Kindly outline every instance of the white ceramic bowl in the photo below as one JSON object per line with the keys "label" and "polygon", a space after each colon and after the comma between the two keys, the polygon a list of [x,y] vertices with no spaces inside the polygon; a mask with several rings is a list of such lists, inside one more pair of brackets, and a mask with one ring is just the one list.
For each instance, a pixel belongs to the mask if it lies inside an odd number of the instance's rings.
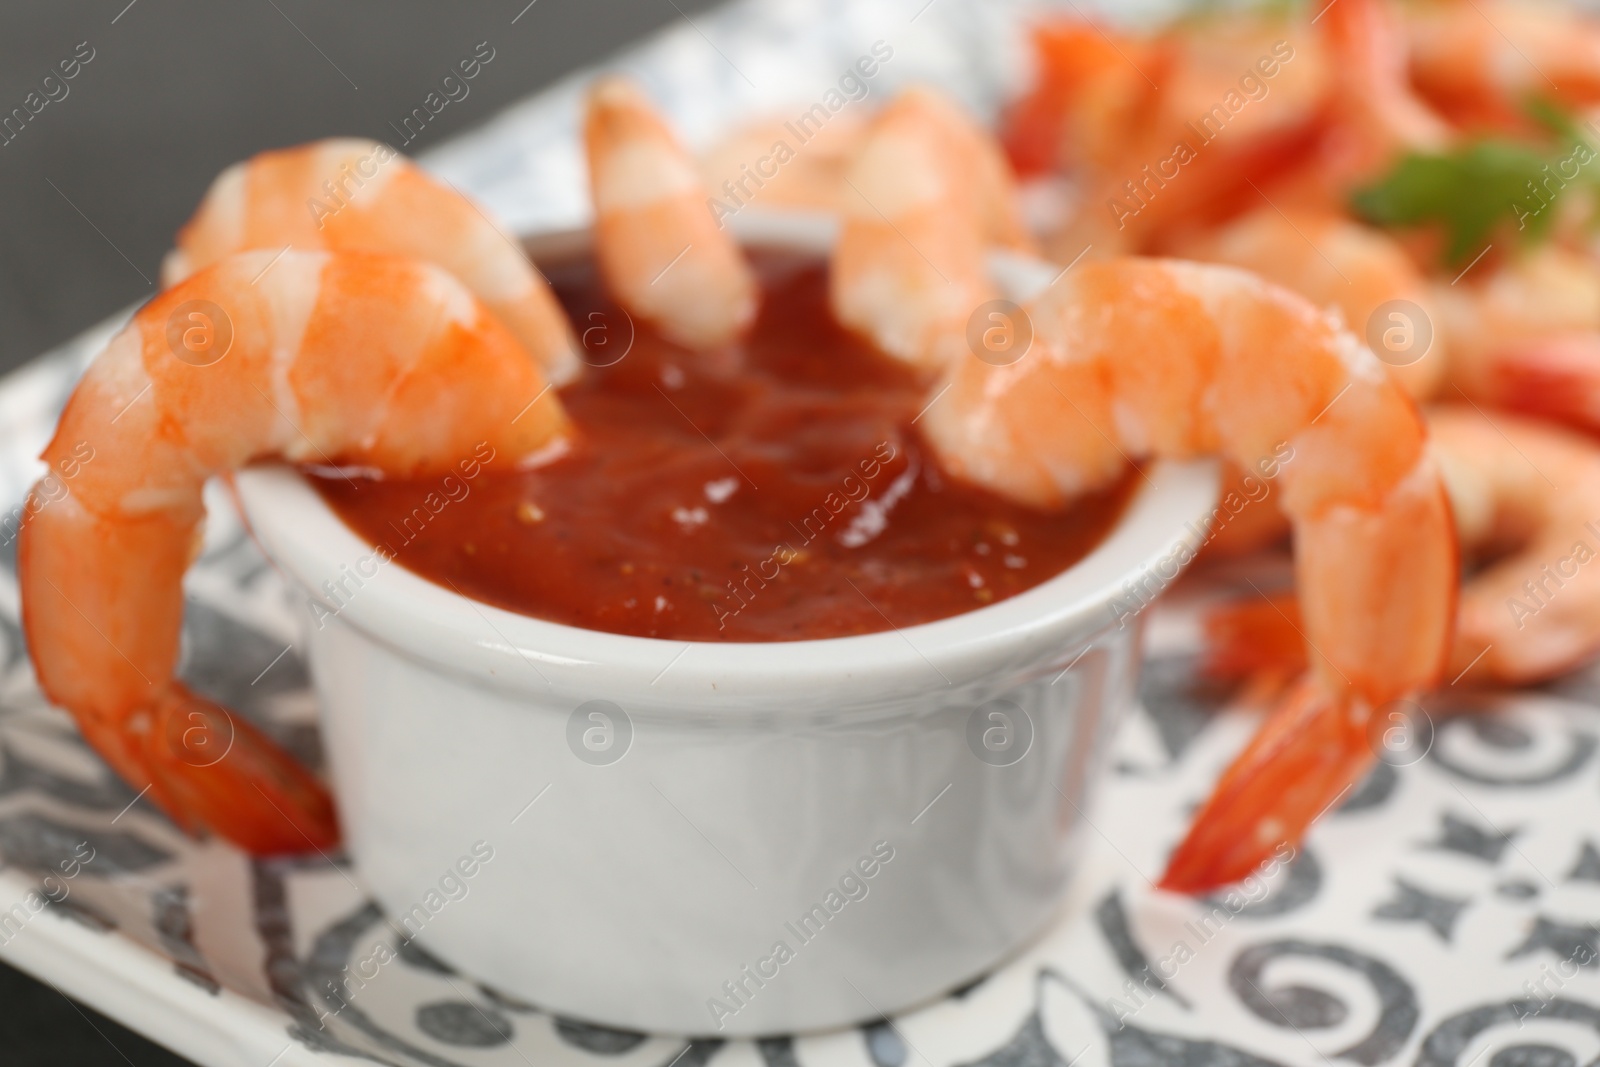
{"label": "white ceramic bowl", "polygon": [[[1215,470],[1208,465],[1156,465],[1110,536],[1080,563],[1029,592],[967,614],[898,631],[836,639],[762,644],[684,643],[579,630],[476,603],[376,557],[297,474],[279,467],[248,470],[237,481],[247,516],[265,550],[306,594],[310,656],[346,842],[359,875],[392,919],[438,956],[507,993],[597,1023],[667,1033],[742,1035],[832,1027],[892,1013],[970,981],[1016,950],[1049,921],[1065,886],[1111,723],[1133,698],[1138,622],[1112,607],[1127,583],[1155,573],[1164,582],[1215,499]],[[814,222],[745,220],[744,235],[825,250],[832,229]],[[1002,284],[1020,299],[1054,270],[1014,261],[996,266]]]}

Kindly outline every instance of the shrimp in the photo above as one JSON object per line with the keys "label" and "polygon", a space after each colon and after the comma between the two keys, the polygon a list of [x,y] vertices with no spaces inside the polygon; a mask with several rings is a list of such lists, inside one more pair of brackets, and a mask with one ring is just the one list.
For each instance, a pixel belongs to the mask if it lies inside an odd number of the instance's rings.
{"label": "shrimp", "polygon": [[844,179],[854,196],[846,196],[843,227],[831,262],[830,301],[836,320],[868,337],[885,353],[916,366],[937,370],[965,352],[967,322],[975,308],[998,295],[988,278],[985,255],[988,246],[1031,247],[1016,207],[1014,180],[997,145],[947,101],[925,88],[905,91],[876,116]]}
{"label": "shrimp", "polygon": [[411,257],[437,265],[457,277],[512,330],[529,352],[536,353],[548,379],[559,385],[572,380],[581,368],[572,332],[550,288],[509,235],[455,189],[441,185],[387,145],[358,139],[330,139],[261,154],[227,168],[214,180],[192,219],[182,228],[162,267],[163,285],[170,287],[234,252],[263,248],[376,252]]}
{"label": "shrimp", "polygon": [[1352,0],[1335,11],[1329,7],[1322,33],[1334,61],[1330,69],[1329,104],[1335,127],[1317,168],[1339,202],[1352,185],[1374,176],[1402,151],[1434,151],[1446,145],[1452,136],[1450,126],[1412,89],[1407,66],[1413,42],[1408,39],[1399,15],[1386,0]]}
{"label": "shrimp", "polygon": [[721,228],[691,156],[642,93],[630,83],[614,77],[595,84],[588,97],[584,134],[596,228],[595,249],[606,284],[621,306],[656,326],[666,337],[695,349],[713,349],[730,343],[751,325],[757,312],[759,291],[752,271],[730,234]]}
{"label": "shrimp", "polygon": [[1022,216],[1015,174],[998,140],[952,100],[939,92],[924,87],[908,90],[902,97],[909,96],[931,119],[941,125],[959,158],[970,168],[977,215],[987,245],[1025,254],[1037,253],[1037,249]]}
{"label": "shrimp", "polygon": [[[851,191],[845,177],[871,125],[867,120],[842,114],[793,148],[789,142],[797,140],[792,123],[773,120],[746,127],[722,141],[700,161],[707,183],[728,197],[722,202],[731,209],[748,202],[837,213],[847,205]],[[931,119],[938,120],[974,167],[980,211],[989,241],[1023,253],[1036,250],[1022,216],[1013,173],[1001,147],[991,135],[949,100],[930,91],[921,91]]]}
{"label": "shrimp", "polygon": [[[1430,324],[1439,319],[1435,292],[1403,248],[1384,233],[1336,215],[1306,211],[1281,211],[1265,207],[1216,230],[1192,238],[1175,249],[1182,257],[1232,265],[1261,274],[1318,304],[1337,311],[1351,330],[1364,331],[1386,302],[1408,300]],[[1444,339],[1435,337],[1423,352],[1395,351],[1384,363],[1389,374],[1412,397],[1423,401],[1438,393],[1448,364]],[[1410,323],[1412,340],[1421,323]]]}
{"label": "shrimp", "polygon": [[[1572,432],[1511,415],[1457,407],[1439,407],[1428,412],[1429,435],[1447,485],[1464,555],[1486,565],[1463,582],[1448,674],[1454,683],[1518,686],[1539,683],[1574,669],[1600,652],[1600,567],[1588,567],[1600,552],[1600,446]],[[1219,678],[1242,678],[1266,671],[1294,671],[1305,663],[1294,635],[1299,612],[1293,596],[1278,595],[1267,601],[1244,601],[1214,610],[1207,619],[1207,673]]]}
{"label": "shrimp", "polygon": [[1280,210],[1333,217],[1346,212],[1351,190],[1377,178],[1403,153],[1438,151],[1452,140],[1451,127],[1413,91],[1407,76],[1407,42],[1399,18],[1384,0],[1342,0],[1321,10],[1315,20],[1315,48],[1325,63],[1320,100],[1302,128],[1307,132],[1302,152],[1251,182],[1271,190],[1271,194],[1255,188],[1255,199]]}
{"label": "shrimp", "polygon": [[1407,5],[1404,9],[1410,48],[1410,75],[1421,93],[1462,125],[1520,127],[1526,124],[1525,104],[1531,96],[1548,96],[1568,106],[1581,108],[1600,102],[1600,23],[1590,14],[1566,5],[1498,0],[1474,0],[1470,2],[1432,2]]}
{"label": "shrimp", "polygon": [[75,717],[85,737],[126,781],[191,832],[205,827],[257,855],[333,847],[339,836],[332,800],[317,781],[243,718],[198,695],[174,678],[183,610],[182,576],[197,550],[204,481],[258,459],[357,465],[401,477],[441,472],[485,445],[511,465],[557,447],[568,426],[558,401],[548,395],[539,360],[461,282],[435,266],[397,257],[349,252],[255,251],[226,257],[149,301],[98,356],[70,398],[43,457],[51,472],[33,490],[17,553],[24,630],[42,691]]}
{"label": "shrimp", "polygon": [[[1591,256],[1554,243],[1491,258],[1462,278],[1425,278],[1401,243],[1386,234],[1338,216],[1266,209],[1215,230],[1174,243],[1173,251],[1190,258],[1230,264],[1260,273],[1317,303],[1338,310],[1353,329],[1373,327],[1390,375],[1418,401],[1454,397],[1538,415],[1590,430],[1600,429],[1600,264]],[[1430,332],[1431,340],[1420,354],[1406,348],[1420,345]],[[1384,309],[1391,301],[1406,301],[1410,308]]]}
{"label": "shrimp", "polygon": [[1140,71],[1154,60],[1152,44],[1074,18],[1043,21],[1032,29],[1031,40],[1036,70],[1033,88],[1009,106],[1004,117],[1002,136],[1007,153],[1020,176],[1033,177],[1079,165],[1102,163],[1119,149],[1132,131],[1128,124],[1148,101],[1150,86]]}
{"label": "shrimp", "polygon": [[1419,413],[1370,352],[1302,298],[1234,268],[1162,260],[1116,259],[1084,264],[1049,287],[1031,306],[1035,350],[1010,366],[965,359],[952,366],[921,423],[932,450],[950,474],[1038,507],[1056,506],[1125,474],[1130,457],[1218,454],[1249,470],[1263,458],[1282,457],[1276,499],[1294,524],[1311,672],[1232,766],[1172,859],[1162,885],[1194,893],[1244,877],[1282,841],[1295,842],[1315,817],[1376,758],[1365,734],[1376,708],[1434,685],[1444,667],[1454,612],[1456,556],[1448,502]]}
{"label": "shrimp", "polygon": [[1456,284],[1435,284],[1438,330],[1451,354],[1450,379],[1463,395],[1475,400],[1543,416],[1592,431],[1600,429],[1600,265],[1591,256],[1553,244],[1520,252],[1491,270],[1480,269]]}
{"label": "shrimp", "polygon": [[[1088,246],[1101,256],[1151,251],[1156,238],[1181,225],[1212,224],[1261,204],[1261,189],[1310,160],[1325,136],[1329,57],[1316,28],[1276,15],[1253,13],[1184,23],[1149,38],[1103,33],[1115,56],[1092,44],[1081,31],[1072,49],[1052,46],[1054,62],[1080,65],[1079,71],[1045,68],[1043,92],[1064,94],[1055,130],[1081,142],[1055,154],[1070,157],[1078,190],[1072,220],[1048,244],[1065,261]],[[1047,107],[1031,101],[1021,110],[1035,128],[1049,128],[1045,120],[1029,115]],[[1031,162],[1039,152],[1022,152]]]}
{"label": "shrimp", "polygon": [[1585,566],[1597,555],[1596,519],[1600,519],[1600,447],[1586,437],[1515,416],[1446,407],[1430,412],[1429,425],[1440,455],[1465,551],[1491,562],[1463,585],[1450,673],[1468,680],[1520,685],[1545,680],[1574,668],[1600,651],[1600,569]]}
{"label": "shrimp", "polygon": [[[1338,314],[1349,328],[1363,332],[1376,320],[1387,372],[1412,398],[1425,401],[1438,393],[1447,369],[1446,344],[1427,335],[1438,314],[1432,288],[1402,247],[1385,234],[1341,217],[1317,211],[1280,211],[1267,207],[1213,230],[1177,243],[1172,250],[1184,258],[1230,265],[1255,272]],[[1215,533],[1206,550],[1210,556],[1245,556],[1282,538],[1289,530],[1282,514],[1272,509],[1254,508]],[[1230,467],[1225,473],[1223,491],[1246,497],[1243,472]],[[1384,306],[1397,299],[1413,306],[1398,310]],[[1424,346],[1419,354],[1411,346]]]}
{"label": "shrimp", "polygon": [[1072,220],[1048,244],[1064,260],[1091,246],[1098,255],[1171,251],[1166,242],[1194,227],[1216,225],[1265,205],[1337,215],[1354,185],[1373,176],[1402,150],[1426,150],[1444,143],[1449,129],[1410,89],[1406,77],[1403,29],[1378,0],[1344,0],[1320,10],[1311,22],[1267,13],[1185,21],[1154,37],[1093,42],[1085,31],[1042,30],[1036,42],[1046,63],[1039,88],[1013,112],[1023,132],[1012,135],[1016,154],[1035,169],[1048,153],[1020,138],[1047,136],[1038,131],[1068,131],[1082,141],[1071,154],[1079,191]]}
{"label": "shrimp", "polygon": [[778,118],[764,119],[734,130],[701,156],[699,165],[702,178],[723,211],[733,212],[751,203],[766,208],[807,210],[837,213],[845,191],[844,174],[866,130],[867,121],[854,112],[841,112],[801,141],[790,121]]}

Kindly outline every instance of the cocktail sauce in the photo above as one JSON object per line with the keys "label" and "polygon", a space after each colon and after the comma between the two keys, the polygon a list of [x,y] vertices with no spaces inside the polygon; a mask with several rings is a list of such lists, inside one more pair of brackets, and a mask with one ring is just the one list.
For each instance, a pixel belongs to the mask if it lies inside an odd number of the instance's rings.
{"label": "cocktail sauce", "polygon": [[766,251],[754,256],[765,292],[760,318],[743,344],[712,356],[681,349],[629,317],[605,296],[591,262],[575,260],[547,272],[583,343],[590,367],[559,395],[579,431],[568,453],[537,469],[520,471],[486,445],[446,477],[411,482],[335,477],[313,479],[325,499],[356,532],[423,577],[486,603],[571,626],[622,634],[695,641],[786,641],[870,633],[946,618],[1014,595],[1051,578],[1092,550],[1118,518],[1131,492],[1131,480],[1053,513],[1042,513],[948,478],[935,464],[913,425],[930,398],[929,384],[834,323],[828,307],[826,264],[814,258]]}

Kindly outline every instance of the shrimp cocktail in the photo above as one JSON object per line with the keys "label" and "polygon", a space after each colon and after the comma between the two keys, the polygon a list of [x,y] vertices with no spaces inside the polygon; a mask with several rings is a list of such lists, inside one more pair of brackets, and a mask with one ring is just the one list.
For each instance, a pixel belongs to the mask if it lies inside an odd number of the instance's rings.
{"label": "shrimp cocktail", "polygon": [[[330,789],[249,724],[176,678],[184,571],[195,555],[206,481],[267,460],[294,466],[299,495],[413,584],[488,624],[452,669],[486,692],[504,682],[478,653],[514,651],[553,693],[585,648],[677,650],[654,677],[629,678],[643,716],[685,728],[674,754],[710,789],[742,772],[710,754],[746,736],[800,743],[817,731],[878,728],[847,710],[800,725],[732,716],[729,693],[853,709],[859,692],[947,712],[937,685],[913,691],[854,656],[852,641],[963,632],[958,650],[921,657],[950,693],[977,694],[969,662],[1025,664],[973,699],[988,702],[1039,683],[1043,756],[1076,775],[1090,734],[1050,747],[1080,712],[1048,687],[1080,660],[1041,653],[1019,619],[1074,574],[1084,595],[1055,619],[1111,594],[1137,560],[1111,551],[1140,518],[1151,471],[1216,459],[1225,490],[1264,476],[1276,505],[1217,534],[1206,553],[1235,556],[1293,536],[1293,588],[1211,608],[1207,669],[1251,684],[1265,717],[1169,855],[1163,890],[1207,894],[1279,858],[1371,768],[1396,709],[1452,679],[1524,684],[1572,667],[1600,645],[1598,568],[1574,570],[1558,599],[1525,587],[1531,564],[1566,553],[1600,493],[1600,452],[1570,428],[1600,426],[1600,265],[1575,234],[1600,201],[1582,190],[1497,223],[1474,198],[1479,187],[1579,135],[1578,109],[1600,105],[1600,80],[1562,41],[1600,42],[1591,22],[1555,15],[1506,17],[1522,46],[1567,73],[1562,98],[1530,104],[1460,9],[1341,0],[1315,19],[1276,9],[1133,34],[1071,20],[1038,26],[1039,84],[1011,110],[1003,140],[933,88],[907,88],[783,180],[785,211],[762,237],[712,199],[718,152],[699,164],[637,87],[613,78],[590,88],[582,127],[594,226],[539,262],[477,207],[381,145],[339,139],[259,155],[219,176],[166,262],[165,289],[110,342],[75,390],[43,459],[62,477],[85,442],[95,451],[63,497],[31,509],[18,552],[24,622],[41,685],[115,770],[189,832],[218,834],[254,855],[330,849],[341,842],[338,794],[362,874],[380,884],[405,850],[405,826],[369,832],[367,769]],[[876,739],[775,767],[824,823],[851,805],[848,793]],[[362,708],[334,730],[334,772],[364,732],[384,733],[382,700],[353,701],[331,653],[313,650],[320,688]],[[369,570],[347,568],[311,592],[316,628],[352,624]],[[303,585],[304,559],[247,486],[242,494],[267,547]],[[447,731],[430,741],[383,736],[421,777],[454,758]],[[1042,200],[1073,184],[1041,230],[1023,215],[1015,162]],[[663,677],[700,654],[734,666],[699,688]],[[618,725],[594,700],[568,737],[574,752]],[[1132,674],[1108,659],[1083,689],[1126,700]],[[912,1000],[997,957],[997,944],[904,994]],[[766,1019],[820,1026],[855,1011],[831,1003]],[[576,642],[541,649],[513,620],[541,620]],[[336,210],[304,211],[331,174],[349,177]],[[195,731],[234,738],[220,759],[192,759]],[[984,862],[951,843],[931,879]],[[982,807],[971,840],[1015,843]],[[875,871],[922,862],[869,841]],[[651,929],[719,918],[689,903]],[[640,1025],[688,1026],[669,1010],[639,1009]],[[521,730],[514,705],[497,706],[490,718]],[[198,321],[210,330],[198,351],[183,340]],[[491,975],[516,968],[482,947]],[[419,608],[418,634],[446,628]],[[804,645],[816,669],[790,671]],[[529,996],[566,995],[531,979]]]}
{"label": "shrimp cocktail", "polygon": [[[1366,722],[1373,709],[1432,685],[1448,651],[1455,564],[1451,518],[1423,419],[1367,349],[1301,297],[1234,268],[1156,259],[1097,259],[1061,276],[1027,307],[1032,349],[1015,363],[974,359],[965,337],[972,310],[1000,296],[984,265],[987,248],[1030,249],[1008,167],[992,138],[932,90],[910,90],[886,107],[864,132],[842,179],[853,191],[826,277],[833,322],[770,330],[753,352],[738,347],[758,320],[763,288],[745,253],[712,218],[693,161],[636,89],[608,81],[591,92],[586,137],[596,217],[595,254],[608,296],[645,331],[703,356],[691,405],[743,423],[745,461],[779,480],[819,468],[891,487],[851,519],[865,554],[810,549],[802,526],[758,579],[781,587],[768,596],[716,573],[725,544],[685,553],[655,515],[627,504],[672,477],[722,485],[731,502],[759,499],[758,481],[731,459],[715,476],[678,426],[653,436],[637,407],[648,382],[585,383],[569,326],[547,283],[479,211],[397,159],[339,213],[312,225],[295,212],[331,168],[372,154],[371,145],[332,141],[262,156],[221,175],[168,261],[169,288],[111,342],[69,402],[46,462],[64,462],[80,439],[119,461],[86,467],[68,499],[29,522],[20,549],[28,637],[43,686],[118,770],[186,828],[212,830],[257,853],[331,847],[339,838],[333,806],[321,785],[243,721],[230,754],[204,768],[173,753],[186,728],[225,713],[173,678],[186,568],[208,477],[266,458],[362,471],[376,486],[328,490],[358,531],[397,528],[383,501],[383,482],[443,474],[481,443],[496,457],[488,490],[435,526],[414,567],[492,602],[606,629],[702,640],[840,636],[953,615],[1020,591],[1070,565],[1113,518],[1133,461],[1219,454],[1246,468],[1288,446],[1279,498],[1298,535],[1301,625],[1315,665],[1239,761],[1181,850],[1168,884],[1199,892],[1241,876],[1298,834],[1369,765]],[[232,344],[205,375],[174,355],[166,334],[175,310],[204,302],[228,309]],[[564,556],[537,533],[547,523],[568,543],[607,534],[613,541],[584,557]],[[880,442],[859,471],[840,458],[856,443]],[[736,519],[761,538],[765,502]],[[995,546],[969,563],[961,541]],[[573,421],[568,390],[588,417]]]}

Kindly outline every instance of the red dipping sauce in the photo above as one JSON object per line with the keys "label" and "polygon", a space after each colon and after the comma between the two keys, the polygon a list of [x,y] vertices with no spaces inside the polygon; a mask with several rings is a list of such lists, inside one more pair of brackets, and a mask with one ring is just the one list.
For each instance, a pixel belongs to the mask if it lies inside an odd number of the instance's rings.
{"label": "red dipping sauce", "polygon": [[930,395],[925,381],[835,324],[828,307],[826,264],[810,256],[761,251],[753,257],[764,287],[762,313],[746,342],[714,358],[679,348],[626,317],[604,294],[591,262],[571,262],[546,271],[584,344],[591,367],[560,395],[579,432],[570,453],[536,470],[514,471],[508,457],[465,457],[457,476],[412,482],[332,477],[312,478],[321,494],[348,525],[420,576],[489,604],[567,625],[621,634],[696,641],[787,641],[869,633],[941,619],[1015,595],[1058,574],[1092,549],[1115,523],[1131,493],[1131,479],[1056,513],[1041,513],[945,477],[925,450],[913,423]]}

